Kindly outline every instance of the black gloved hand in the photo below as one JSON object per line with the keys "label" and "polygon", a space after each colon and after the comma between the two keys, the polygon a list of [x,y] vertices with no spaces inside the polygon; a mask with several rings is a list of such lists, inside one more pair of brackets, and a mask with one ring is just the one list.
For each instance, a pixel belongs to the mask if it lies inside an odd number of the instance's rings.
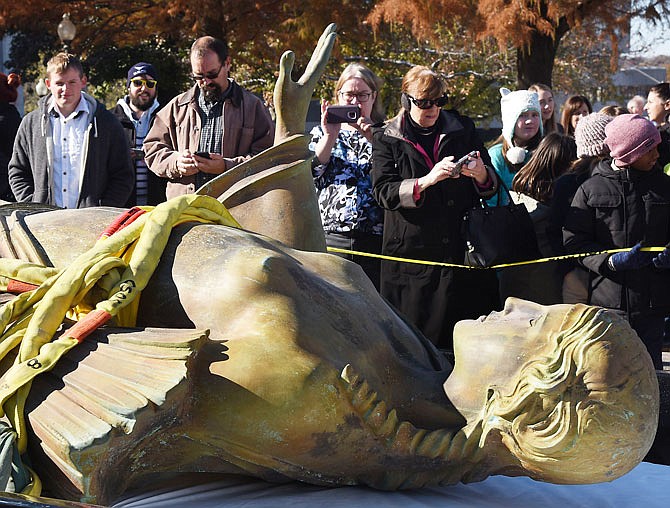
{"label": "black gloved hand", "polygon": [[670,246],[666,246],[664,250],[654,257],[652,261],[656,268],[663,269],[670,269]]}
{"label": "black gloved hand", "polygon": [[641,268],[651,264],[654,258],[654,252],[641,251],[642,246],[639,242],[629,251],[616,253],[609,257],[608,262],[608,266],[614,271],[620,271],[633,270]]}

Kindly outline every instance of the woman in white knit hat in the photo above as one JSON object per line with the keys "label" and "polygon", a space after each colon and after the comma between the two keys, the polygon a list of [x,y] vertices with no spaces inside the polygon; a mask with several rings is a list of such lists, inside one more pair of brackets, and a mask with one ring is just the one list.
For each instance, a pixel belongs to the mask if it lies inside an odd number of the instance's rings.
{"label": "woman in white knit hat", "polygon": [[[529,159],[532,151],[538,146],[543,134],[541,111],[538,94],[527,90],[519,90],[512,92],[506,88],[500,88],[501,100],[502,134],[498,141],[488,149],[493,165],[498,175],[507,188],[511,188],[513,178],[516,173]],[[489,204],[494,205],[507,203],[508,199],[504,190],[497,195],[490,199]]]}

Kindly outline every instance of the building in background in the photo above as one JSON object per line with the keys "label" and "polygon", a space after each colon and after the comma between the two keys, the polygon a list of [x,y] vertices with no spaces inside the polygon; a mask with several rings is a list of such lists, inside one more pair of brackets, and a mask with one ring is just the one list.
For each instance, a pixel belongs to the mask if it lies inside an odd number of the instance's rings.
{"label": "building in background", "polygon": [[665,67],[630,67],[632,68],[622,69],[612,76],[612,81],[618,92],[624,97],[631,97],[635,95],[639,95],[646,97],[650,88],[656,84],[667,81],[667,71]]}

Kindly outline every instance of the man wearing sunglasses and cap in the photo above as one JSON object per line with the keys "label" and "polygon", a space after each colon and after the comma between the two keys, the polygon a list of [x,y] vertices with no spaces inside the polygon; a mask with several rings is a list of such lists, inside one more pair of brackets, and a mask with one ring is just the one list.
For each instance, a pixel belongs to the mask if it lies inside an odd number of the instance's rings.
{"label": "man wearing sunglasses and cap", "polygon": [[231,62],[226,43],[209,35],[195,40],[190,51],[191,75],[195,85],[171,101],[160,111],[144,142],[145,158],[150,170],[159,176],[168,180],[166,194],[167,198],[194,192],[205,183],[251,157],[272,146],[274,135],[274,125],[268,110],[259,98],[245,90],[229,77]]}
{"label": "man wearing sunglasses and cap", "polygon": [[143,62],[138,62],[128,70],[126,85],[128,94],[118,100],[117,105],[112,109],[112,113],[119,119],[127,135],[132,159],[135,171],[135,183],[134,190],[126,206],[145,205],[155,205],[165,200],[165,193],[166,181],[149,171],[144,159],[143,142],[155,118],[159,105],[157,98],[158,72],[151,63]]}

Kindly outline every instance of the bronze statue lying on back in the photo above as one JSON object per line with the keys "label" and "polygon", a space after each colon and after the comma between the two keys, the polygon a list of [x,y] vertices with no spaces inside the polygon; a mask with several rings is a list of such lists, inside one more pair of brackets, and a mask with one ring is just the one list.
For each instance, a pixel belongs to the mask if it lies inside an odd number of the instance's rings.
{"label": "bronze statue lying on back", "polygon": [[[100,330],[59,362],[52,374],[36,378],[29,402],[33,464],[52,492],[107,504],[129,487],[159,475],[195,471],[247,474],[271,481],[297,480],[322,485],[362,484],[386,490],[481,480],[491,474],[522,475],[557,483],[590,483],[615,479],[639,464],[652,444],[658,418],[659,397],[655,371],[643,345],[626,323],[604,310],[580,305],[543,306],[509,298],[503,312],[458,324],[454,332],[455,367],[383,301],[357,265],[323,252],[318,235],[297,217],[292,231],[310,231],[276,240],[227,226],[184,224],[175,229],[157,269],[141,297],[137,327],[176,328],[164,331]],[[58,211],[28,216],[25,222],[55,267],[64,267],[91,244],[119,212],[108,208]],[[296,186],[309,182],[289,161],[307,161],[300,141],[278,159],[275,152],[262,154],[237,171],[238,180],[224,186],[241,211],[249,201],[258,203],[281,175],[258,179],[259,172],[278,167],[287,168]],[[297,84],[289,80],[292,59],[284,55],[278,89],[287,93],[276,102],[284,112],[287,95],[299,99],[320,75],[333,42],[334,27],[327,28],[304,75]],[[249,206],[239,216],[244,227],[274,236],[272,221],[257,220]],[[295,144],[296,122],[280,114],[278,130]],[[281,185],[280,195],[296,196],[294,187]],[[245,180],[262,193],[234,186]],[[223,194],[215,181],[207,192]]]}

